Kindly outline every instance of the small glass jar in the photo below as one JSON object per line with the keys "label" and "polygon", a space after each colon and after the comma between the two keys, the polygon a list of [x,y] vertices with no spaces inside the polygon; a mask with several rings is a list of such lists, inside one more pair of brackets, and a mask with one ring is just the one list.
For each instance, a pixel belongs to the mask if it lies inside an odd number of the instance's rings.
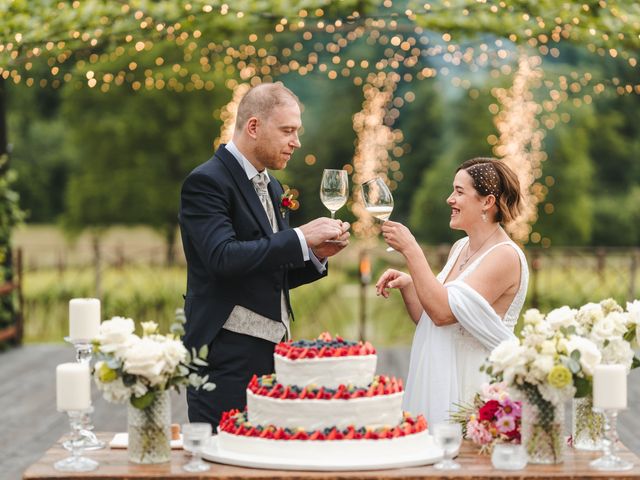
{"label": "small glass jar", "polygon": [[520,444],[503,443],[499,443],[494,445],[491,457],[492,464],[495,469],[502,470],[521,470],[527,465],[527,455],[524,446]]}

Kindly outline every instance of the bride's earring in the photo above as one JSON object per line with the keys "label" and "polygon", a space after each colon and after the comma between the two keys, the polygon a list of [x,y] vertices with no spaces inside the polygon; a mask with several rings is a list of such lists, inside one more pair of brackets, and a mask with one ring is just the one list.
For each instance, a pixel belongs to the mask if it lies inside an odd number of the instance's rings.
{"label": "bride's earring", "polygon": [[482,211],[482,216],[481,214],[482,221],[486,223],[488,220],[486,211]]}

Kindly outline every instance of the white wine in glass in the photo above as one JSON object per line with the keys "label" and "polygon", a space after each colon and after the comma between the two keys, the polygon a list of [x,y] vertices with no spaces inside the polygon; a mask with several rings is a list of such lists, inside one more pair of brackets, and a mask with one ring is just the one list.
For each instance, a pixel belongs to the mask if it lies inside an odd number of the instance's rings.
{"label": "white wine in glass", "polygon": [[[393,209],[394,204],[391,192],[382,178],[377,177],[362,184],[362,191],[365,208],[372,216],[383,222],[389,219]],[[395,251],[389,246],[386,251]]]}
{"label": "white wine in glass", "polygon": [[392,206],[373,206],[369,207],[366,207],[367,212],[379,220],[384,222],[384,221],[388,220],[392,212],[393,208]]}
{"label": "white wine in glass", "polygon": [[348,196],[348,179],[346,170],[328,169],[324,169],[320,190],[320,197],[323,204],[331,213],[331,219],[335,218],[335,212],[341,208],[346,203]]}

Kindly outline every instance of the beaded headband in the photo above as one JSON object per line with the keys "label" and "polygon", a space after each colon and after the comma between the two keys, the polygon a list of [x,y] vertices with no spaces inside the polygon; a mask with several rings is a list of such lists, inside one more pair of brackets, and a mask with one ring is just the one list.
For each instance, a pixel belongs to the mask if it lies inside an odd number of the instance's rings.
{"label": "beaded headband", "polygon": [[474,186],[479,193],[484,196],[491,194],[498,198],[501,192],[501,182],[494,166],[490,163],[483,163],[479,164],[475,164],[466,169],[467,173],[474,179]]}

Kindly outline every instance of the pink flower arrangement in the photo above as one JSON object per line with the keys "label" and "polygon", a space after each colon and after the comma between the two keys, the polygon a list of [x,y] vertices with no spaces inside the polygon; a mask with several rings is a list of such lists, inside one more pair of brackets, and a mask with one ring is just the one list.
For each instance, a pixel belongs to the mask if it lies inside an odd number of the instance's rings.
{"label": "pink flower arrangement", "polygon": [[469,439],[474,443],[481,446],[480,453],[487,453],[491,451],[495,443],[520,443],[521,403],[511,399],[507,391],[506,384],[502,383],[484,384],[480,393],[476,394],[472,404],[460,406],[459,410],[452,415],[453,420],[461,424],[465,438]]}

